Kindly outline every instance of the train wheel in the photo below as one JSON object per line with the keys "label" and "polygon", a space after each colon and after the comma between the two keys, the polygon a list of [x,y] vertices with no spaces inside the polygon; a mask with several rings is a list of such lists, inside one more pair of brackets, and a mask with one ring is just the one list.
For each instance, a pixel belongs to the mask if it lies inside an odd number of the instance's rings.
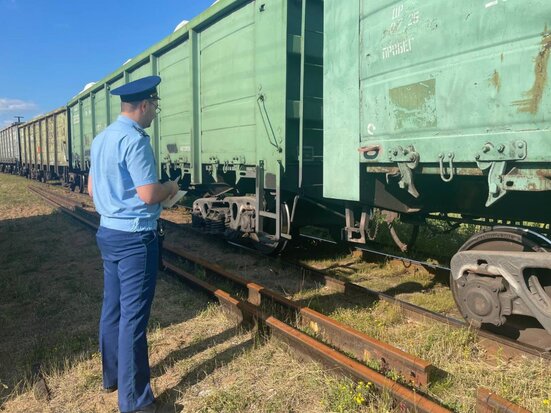
{"label": "train wheel", "polygon": [[[287,244],[288,240],[282,237],[278,240],[273,235],[266,233],[262,233],[258,234],[255,234],[257,239],[255,239],[254,245],[257,250],[266,255],[274,255],[279,253],[284,249]],[[289,207],[286,203],[282,203],[280,210],[281,234],[290,235],[291,233],[291,220]]]}
{"label": "train wheel", "polygon": [[[504,278],[483,274],[469,273],[458,280],[454,279],[453,274],[450,275],[450,286],[455,301],[462,315],[468,323],[477,328],[486,328],[501,331],[522,330],[525,326],[521,324],[533,325],[532,322],[519,321],[517,317],[511,315],[511,308],[503,303],[499,297],[511,291],[511,287]],[[495,227],[491,230],[473,235],[461,248],[458,252],[467,251],[535,252],[547,253],[551,252],[551,242],[544,237],[534,232],[518,228],[502,227]],[[525,275],[526,282],[535,300],[538,296],[545,303],[551,302],[551,281],[548,273],[540,269],[533,269],[530,274]]]}

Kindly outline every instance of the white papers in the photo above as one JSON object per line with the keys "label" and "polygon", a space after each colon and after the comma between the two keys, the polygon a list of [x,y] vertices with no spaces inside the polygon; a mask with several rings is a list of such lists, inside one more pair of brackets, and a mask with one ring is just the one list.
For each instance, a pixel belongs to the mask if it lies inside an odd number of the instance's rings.
{"label": "white papers", "polygon": [[169,208],[171,207],[179,201],[187,192],[188,191],[184,191],[180,190],[172,197],[167,199],[161,203],[162,207],[165,208]]}

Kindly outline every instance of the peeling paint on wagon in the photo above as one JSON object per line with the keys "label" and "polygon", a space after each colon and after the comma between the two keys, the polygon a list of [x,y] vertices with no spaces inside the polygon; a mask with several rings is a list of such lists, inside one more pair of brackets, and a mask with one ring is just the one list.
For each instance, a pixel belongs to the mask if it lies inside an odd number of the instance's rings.
{"label": "peeling paint on wagon", "polygon": [[495,88],[497,92],[499,92],[501,87],[501,81],[499,73],[498,74],[497,70],[494,70],[494,72],[491,77],[490,82]]}
{"label": "peeling paint on wagon", "polygon": [[435,97],[435,79],[430,79],[425,81],[395,88],[389,90],[390,101],[393,107],[393,112],[395,120],[395,130],[425,128],[437,127],[437,117]]}
{"label": "peeling paint on wagon", "polygon": [[[400,169],[396,167],[374,166],[367,166],[365,170],[369,173],[382,174],[398,174]],[[477,168],[463,167],[465,168],[454,168],[454,174],[460,176],[483,176],[483,171]],[[438,167],[431,167],[423,166],[416,172],[421,174],[434,175],[440,174],[440,171]]]}
{"label": "peeling paint on wagon", "polygon": [[546,29],[543,34],[542,45],[538,55],[535,60],[535,78],[534,83],[531,89],[525,93],[526,99],[515,101],[514,100],[513,105],[518,107],[518,112],[524,112],[534,114],[538,112],[539,108],[547,81],[548,66],[549,56],[551,52],[551,34]]}

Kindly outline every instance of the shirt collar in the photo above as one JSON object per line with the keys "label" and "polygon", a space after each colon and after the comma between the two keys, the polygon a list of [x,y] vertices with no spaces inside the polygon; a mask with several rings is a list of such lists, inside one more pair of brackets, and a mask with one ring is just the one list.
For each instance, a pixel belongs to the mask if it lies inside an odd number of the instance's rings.
{"label": "shirt collar", "polygon": [[122,115],[119,115],[117,120],[122,122],[130,126],[133,126],[141,130],[143,130],[143,129],[138,123],[126,116],[121,114]]}
{"label": "shirt collar", "polygon": [[145,131],[138,123],[124,115],[119,115],[117,120],[133,128],[143,137],[149,137],[149,136]]}

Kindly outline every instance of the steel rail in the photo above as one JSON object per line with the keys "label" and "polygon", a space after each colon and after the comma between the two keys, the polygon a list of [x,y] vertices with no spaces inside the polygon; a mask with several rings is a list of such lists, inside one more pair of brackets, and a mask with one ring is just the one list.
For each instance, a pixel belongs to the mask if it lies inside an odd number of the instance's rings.
{"label": "steel rail", "polygon": [[79,214],[75,213],[75,206],[68,206],[61,201],[57,200],[56,202],[55,198],[59,198],[59,195],[51,193],[50,191],[46,192],[42,189],[35,186],[29,186],[28,189],[42,197],[44,200],[54,207],[59,208],[64,212],[80,221],[90,227],[97,229],[98,223],[94,222]]}
{"label": "steel rail", "polygon": [[[357,250],[388,259],[388,258],[424,268],[431,269],[435,271],[450,271],[450,267],[409,258],[398,255],[387,253],[374,249],[356,244],[348,244]],[[338,245],[337,242],[305,234],[300,234],[300,237],[303,238],[321,242],[334,245]]]}
{"label": "steel rail", "polygon": [[344,352],[353,354],[357,359],[365,361],[375,361],[381,366],[381,370],[395,370],[403,376],[406,381],[412,383],[421,388],[427,387],[438,369],[427,361],[418,358],[351,328],[316,311],[300,305],[273,291],[244,278],[215,264],[189,253],[179,246],[165,241],[162,248],[194,264],[202,267],[207,271],[231,281],[244,288],[248,291],[247,301],[256,306],[261,306],[263,298],[270,302],[274,302],[297,313],[299,317],[299,324],[303,327],[308,327],[326,342]]}
{"label": "steel rail", "polygon": [[[375,300],[386,302],[401,309],[406,316],[412,319],[421,321],[430,320],[445,324],[453,328],[471,328],[466,322],[445,316],[395,298],[391,296],[348,281],[344,281],[328,275],[321,270],[312,267],[304,264],[293,262],[288,262],[301,270],[303,276],[309,276],[319,281],[324,283],[327,287],[344,294],[357,295],[365,295]],[[543,349],[483,330],[476,330],[479,344],[492,354],[503,353],[510,357],[527,356],[551,361],[551,353]]]}
{"label": "steel rail", "polygon": [[477,389],[477,394],[476,413],[529,413],[531,412],[491,392],[490,390],[481,387]]}

